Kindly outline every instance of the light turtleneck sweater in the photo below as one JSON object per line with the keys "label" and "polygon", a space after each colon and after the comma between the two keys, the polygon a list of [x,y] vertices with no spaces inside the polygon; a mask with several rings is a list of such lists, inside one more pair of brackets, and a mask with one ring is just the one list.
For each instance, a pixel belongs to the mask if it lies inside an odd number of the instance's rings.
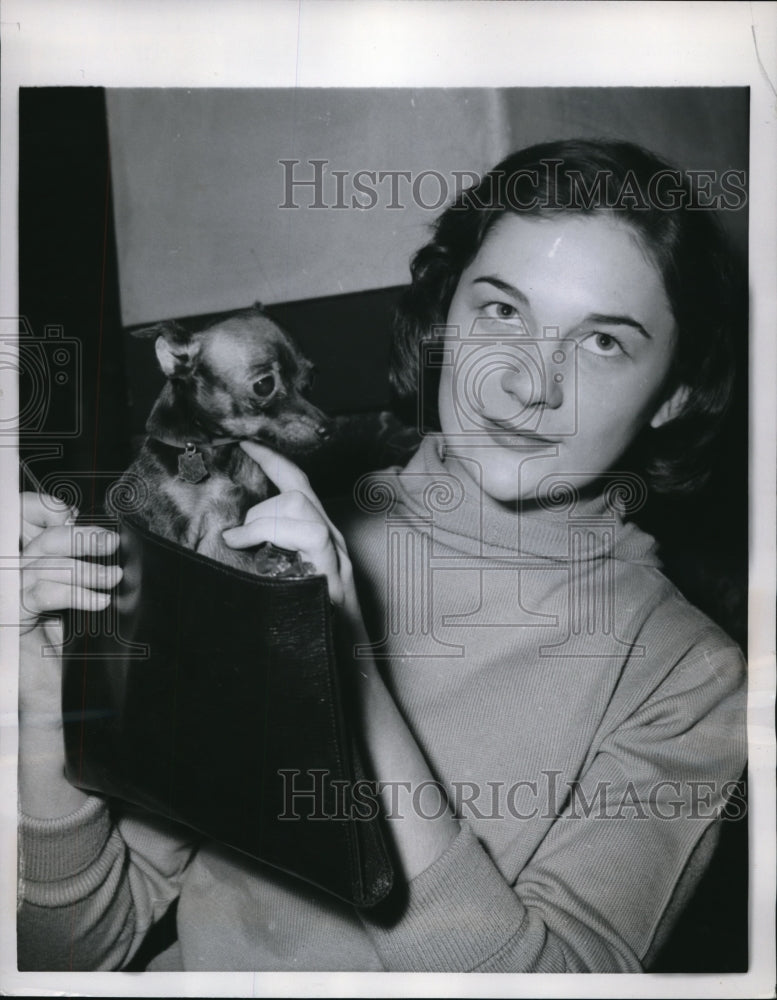
{"label": "light turtleneck sweater", "polygon": [[[359,484],[357,508],[336,516],[347,538],[373,647],[387,683],[429,765],[460,818],[460,832],[444,855],[406,887],[401,905],[361,912],[215,844],[196,845],[179,829],[127,808],[113,823],[102,801],[92,797],[78,813],[59,820],[22,822],[21,964],[29,969],[120,968],[173,897],[178,896],[178,942],[155,966],[188,970],[343,970],[528,972],[637,971],[656,946],[677,898],[694,886],[714,818],[744,768],[745,742],[743,663],[736,645],[679,594],[661,573],[652,539],[619,517],[601,495],[516,513],[481,494],[473,471],[439,457],[437,440],[429,436],[404,471],[389,470]],[[436,800],[429,789],[414,802],[425,815],[434,813]],[[397,810],[413,807],[412,793],[398,791]]]}

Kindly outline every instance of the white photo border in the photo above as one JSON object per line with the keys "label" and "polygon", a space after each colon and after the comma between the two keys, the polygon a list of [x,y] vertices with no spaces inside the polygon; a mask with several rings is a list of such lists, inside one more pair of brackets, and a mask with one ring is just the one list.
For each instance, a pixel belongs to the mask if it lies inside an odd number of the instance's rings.
{"label": "white photo border", "polygon": [[[23,86],[176,87],[405,86],[749,86],[751,99],[750,256],[751,288],[751,447],[750,664],[749,728],[750,736],[751,970],[726,976],[330,974],[232,973],[17,973],[14,916],[15,904],[17,634],[13,629],[0,629],[2,676],[0,783],[2,863],[0,867],[0,991],[6,994],[125,996],[566,996],[695,997],[774,996],[775,972],[774,636],[775,632],[775,397],[777,306],[774,279],[777,269],[777,62],[777,3],[478,2],[290,0],[89,0],[2,0],[2,151],[0,316],[17,316],[18,87]],[[13,448],[0,448],[3,495],[0,554],[13,556],[18,544],[17,467]],[[0,621],[14,620],[16,598],[3,581]],[[15,414],[19,402],[7,391],[0,401],[2,418]]]}

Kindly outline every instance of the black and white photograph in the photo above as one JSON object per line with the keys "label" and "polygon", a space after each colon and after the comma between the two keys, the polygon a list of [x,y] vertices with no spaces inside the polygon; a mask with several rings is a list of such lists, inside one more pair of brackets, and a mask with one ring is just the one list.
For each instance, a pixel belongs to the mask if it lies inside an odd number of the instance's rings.
{"label": "black and white photograph", "polygon": [[773,71],[777,4],[224,3],[220,18],[203,3],[117,4],[110,24],[98,3],[4,2],[2,418],[3,907],[0,988],[10,995],[605,996],[774,996],[774,362],[777,128]]}

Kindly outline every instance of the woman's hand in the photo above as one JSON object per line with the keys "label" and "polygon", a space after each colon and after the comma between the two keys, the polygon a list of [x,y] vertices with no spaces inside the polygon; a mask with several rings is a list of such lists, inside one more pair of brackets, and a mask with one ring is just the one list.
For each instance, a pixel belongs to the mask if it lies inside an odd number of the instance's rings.
{"label": "woman's hand", "polygon": [[52,496],[26,492],[21,496],[22,526],[20,617],[22,628],[19,681],[19,792],[22,811],[28,816],[43,819],[65,816],[76,810],[87,796],[66,781],[63,771],[60,656],[52,655],[51,647],[61,643],[62,624],[50,615],[64,609],[103,610],[110,602],[109,590],[122,578],[120,566],[86,562],[87,558],[111,556],[119,546],[118,534],[101,527],[75,524],[77,512]]}
{"label": "woman's hand", "polygon": [[120,581],[122,572],[118,565],[106,565],[84,560],[112,555],[118,547],[119,538],[116,533],[101,527],[75,524],[77,511],[50,495],[27,492],[21,495],[22,528],[20,620],[23,635],[37,624],[40,616],[66,609],[100,611],[110,603],[109,591]]}
{"label": "woman's hand", "polygon": [[246,441],[240,445],[280,491],[278,495],[261,502],[248,510],[243,525],[225,530],[222,536],[226,544],[237,549],[249,548],[268,541],[282,548],[299,551],[303,560],[313,565],[316,571],[326,576],[331,602],[349,612],[354,612],[357,606],[351,564],[343,537],[328,517],[313,490],[306,475],[292,462],[263,445]]}

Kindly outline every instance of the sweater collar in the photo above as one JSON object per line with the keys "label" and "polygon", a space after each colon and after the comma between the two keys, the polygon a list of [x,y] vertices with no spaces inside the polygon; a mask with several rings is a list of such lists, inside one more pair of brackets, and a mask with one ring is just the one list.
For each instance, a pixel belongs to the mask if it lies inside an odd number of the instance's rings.
{"label": "sweater collar", "polygon": [[[434,538],[466,554],[496,557],[519,554],[566,561],[573,550],[576,561],[608,557],[658,566],[655,541],[632,522],[624,522],[620,514],[607,503],[602,492],[579,497],[570,504],[547,505],[550,509],[527,503],[513,507],[502,504],[480,491],[478,485],[457,459],[443,457],[441,435],[426,435],[416,453],[398,477],[399,500],[413,515],[434,522]],[[572,535],[585,531],[585,544],[580,547],[571,544]]]}

